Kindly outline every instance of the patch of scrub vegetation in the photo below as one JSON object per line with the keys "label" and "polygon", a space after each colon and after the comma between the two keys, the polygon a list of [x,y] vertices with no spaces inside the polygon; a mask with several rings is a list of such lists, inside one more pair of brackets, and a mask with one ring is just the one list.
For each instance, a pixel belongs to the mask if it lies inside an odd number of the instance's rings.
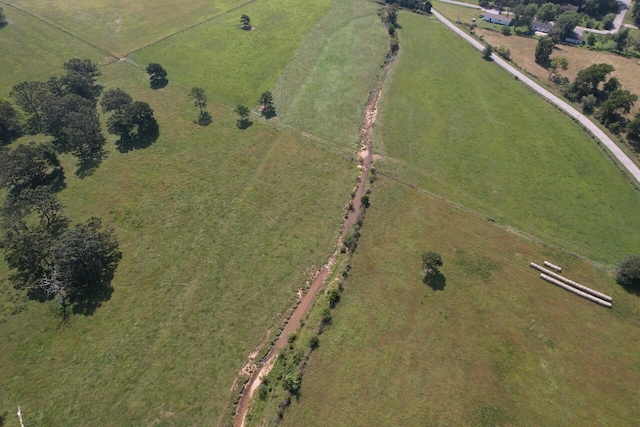
{"label": "patch of scrub vegetation", "polygon": [[[277,2],[258,0],[252,3],[141,50],[132,55],[132,59],[141,65],[153,62],[161,63],[167,70],[173,81],[188,87],[200,87],[206,90],[212,100],[230,106],[240,104],[252,106],[258,104],[260,94],[270,88],[288,64],[300,43],[336,0],[321,0],[310,2],[295,0],[282,0]],[[242,30],[238,21],[243,14],[251,16],[251,25],[256,28],[250,32]],[[275,97],[274,102],[279,106],[279,99]]]}
{"label": "patch of scrub vegetation", "polygon": [[377,15],[379,5],[361,0],[342,0],[334,3],[325,16],[313,29],[301,44],[287,67],[274,85],[272,91],[278,102],[278,117],[280,121],[353,150],[357,148],[362,112],[369,92],[375,84],[387,51],[387,31]]}
{"label": "patch of scrub vegetation", "polygon": [[58,73],[64,62],[73,57],[87,58],[95,62],[109,59],[104,58],[105,54],[67,34],[46,24],[39,20],[11,7],[5,7],[5,13],[10,24],[0,28],[0,55],[3,59],[0,63],[0,98],[8,99],[9,94],[13,86],[23,81],[47,80],[51,75]]}
{"label": "patch of scrub vegetation", "polygon": [[57,0],[42,2],[37,2],[26,0],[14,0],[12,4],[60,27],[86,41],[117,56],[122,56],[136,49],[214,16],[225,12],[247,2],[247,0],[227,0],[205,1],[181,0],[97,0],[74,2],[76,1]]}
{"label": "patch of scrub vegetation", "polygon": [[640,239],[628,230],[635,229],[634,215],[640,208],[640,195],[595,142],[570,120],[493,64],[482,60],[480,54],[435,20],[401,12],[402,46],[381,101],[375,143],[386,155],[378,165],[380,170],[515,227],[524,232],[613,267],[626,254],[640,252]]}
{"label": "patch of scrub vegetation", "polygon": [[[332,325],[321,336],[320,345],[308,362],[298,399],[293,399],[281,424],[286,426],[415,425],[554,425],[561,419],[567,425],[605,424],[632,425],[640,416],[633,391],[640,386],[640,368],[637,362],[636,345],[640,337],[637,320],[620,314],[640,311],[640,298],[617,285],[607,271],[600,270],[570,254],[528,240],[485,218],[381,176],[372,189],[376,201],[368,211],[361,238],[340,303],[332,314]],[[527,263],[548,259],[562,266],[564,275],[613,296],[613,309],[606,309],[540,280]],[[455,247],[473,255],[485,253],[501,266],[487,278],[469,276],[456,259]],[[422,283],[421,253],[430,249],[442,254],[441,272],[446,278],[446,288],[436,291]]]}
{"label": "patch of scrub vegetation", "polygon": [[[214,121],[205,128],[193,122],[196,112],[186,89],[171,84],[161,90],[150,90],[145,71],[122,63],[103,68],[99,82],[108,89],[121,88],[135,99],[149,103],[160,126],[159,138],[148,148],[122,153],[115,148],[116,137],[109,136],[106,148],[111,152],[94,174],[82,179],[68,172],[65,189],[58,194],[72,222],[83,222],[95,214],[114,227],[123,255],[112,284],[114,292],[93,316],[75,316],[62,328],[53,301],[40,304],[13,290],[5,262],[0,261],[0,343],[1,413],[22,405],[26,425],[147,425],[152,424],[209,425],[221,416],[232,382],[254,345],[294,299],[296,290],[333,250],[342,218],[344,201],[352,187],[355,169],[352,165],[259,122],[245,130],[237,130],[235,113],[214,104],[207,107]],[[65,170],[74,170],[74,157],[66,154],[60,157]]]}

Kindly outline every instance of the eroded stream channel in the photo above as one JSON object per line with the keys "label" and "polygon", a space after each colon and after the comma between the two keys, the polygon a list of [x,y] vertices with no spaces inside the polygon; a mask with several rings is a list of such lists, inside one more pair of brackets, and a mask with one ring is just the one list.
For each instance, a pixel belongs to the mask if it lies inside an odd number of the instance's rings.
{"label": "eroded stream channel", "polygon": [[262,379],[271,371],[280,351],[287,346],[289,335],[299,329],[302,321],[308,313],[315,299],[322,287],[332,267],[346,235],[351,230],[358,220],[361,212],[361,199],[365,192],[365,188],[371,166],[373,162],[372,135],[373,127],[376,120],[380,95],[394,57],[390,56],[389,60],[385,65],[384,70],[370,94],[368,98],[360,131],[360,150],[358,154],[359,180],[352,203],[353,209],[350,209],[342,224],[340,235],[335,250],[326,263],[316,274],[306,293],[300,296],[296,306],[282,331],[263,359],[258,362],[253,362],[261,346],[260,343],[250,356],[241,373],[250,370],[250,376],[241,393],[236,409],[233,422],[234,427],[244,427],[246,415],[252,398],[255,392],[262,383]]}

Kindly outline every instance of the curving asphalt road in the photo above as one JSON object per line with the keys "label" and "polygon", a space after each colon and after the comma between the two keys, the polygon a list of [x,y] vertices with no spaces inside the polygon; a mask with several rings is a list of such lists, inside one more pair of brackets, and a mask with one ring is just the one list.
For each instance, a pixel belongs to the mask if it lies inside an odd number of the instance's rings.
{"label": "curving asphalt road", "polygon": [[[540,95],[575,119],[592,133],[615,157],[626,170],[633,176],[636,181],[640,183],[640,169],[602,130],[580,112],[570,105],[544,88],[501,58],[494,54],[492,56],[493,61],[508,72],[516,77]],[[432,14],[453,31],[480,51],[484,50],[484,45],[456,26],[436,10],[432,9]]]}

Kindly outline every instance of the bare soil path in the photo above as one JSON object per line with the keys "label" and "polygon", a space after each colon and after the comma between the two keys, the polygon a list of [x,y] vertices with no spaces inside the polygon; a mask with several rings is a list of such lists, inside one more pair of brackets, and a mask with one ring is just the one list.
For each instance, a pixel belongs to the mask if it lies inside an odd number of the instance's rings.
{"label": "bare soil path", "polygon": [[[318,293],[321,289],[333,265],[344,238],[358,220],[361,208],[361,199],[364,194],[370,168],[373,162],[372,131],[377,115],[378,104],[383,84],[393,60],[393,56],[385,66],[384,71],[368,98],[363,121],[360,131],[361,149],[358,154],[360,172],[359,179],[352,206],[343,222],[336,248],[326,264],[318,271],[306,293],[302,296],[278,338],[264,358],[255,364],[250,376],[242,391],[234,417],[234,427],[244,427],[245,419],[252,397],[266,375],[271,371],[280,350],[287,346],[289,335],[298,330],[302,321],[309,311]],[[250,355],[250,359],[246,366],[253,363]]]}

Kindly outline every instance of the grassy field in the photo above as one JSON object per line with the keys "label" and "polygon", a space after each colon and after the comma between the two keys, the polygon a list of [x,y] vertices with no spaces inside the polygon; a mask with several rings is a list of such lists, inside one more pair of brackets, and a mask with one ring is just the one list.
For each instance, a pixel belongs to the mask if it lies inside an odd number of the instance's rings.
{"label": "grassy field", "polygon": [[[375,185],[357,253],[340,302],[333,314],[332,325],[321,335],[319,349],[313,353],[303,379],[300,396],[285,413],[283,425],[343,426],[452,425],[496,426],[635,425],[640,414],[636,403],[640,397],[640,357],[638,353],[640,299],[617,286],[607,274],[571,255],[531,241],[485,219],[383,177]],[[562,266],[565,275],[613,296],[613,309],[603,308],[540,280],[528,262],[550,260]],[[431,249],[441,253],[444,263],[439,291],[422,282],[420,253]]]}
{"label": "grassy field", "polygon": [[[181,0],[89,0],[74,1],[60,0],[47,1],[12,0],[12,4],[49,22],[61,27],[82,39],[105,50],[115,56],[122,56],[136,49],[188,27],[225,12],[249,1],[250,0],[227,0],[205,1]],[[239,15],[234,19],[239,20]]]}
{"label": "grassy field", "polygon": [[[259,0],[246,6],[139,51],[131,58],[143,67],[152,62],[158,62],[166,68],[169,78],[188,88],[198,86],[208,91],[210,99],[231,106],[241,103],[250,106],[257,105],[261,93],[269,89],[291,60],[299,44],[329,9],[336,0],[322,0],[310,2],[302,2],[298,0],[282,0],[275,2]],[[250,32],[240,29],[239,18],[243,13],[251,17],[251,25],[256,28]]]}
{"label": "grassy field", "polygon": [[61,65],[71,57],[78,57],[90,59],[97,63],[103,63],[108,60],[102,52],[28,15],[13,8],[4,6],[9,24],[0,29],[0,55],[3,59],[0,64],[0,98],[8,99],[10,90],[14,85],[23,81],[40,80],[45,80],[52,74],[61,74]]}
{"label": "grassy field", "polygon": [[124,254],[113,283],[115,294],[91,317],[74,317],[68,327],[61,328],[51,305],[32,302],[10,288],[6,266],[2,264],[0,327],[0,414],[22,405],[27,425],[210,425],[217,421],[229,395],[229,389],[245,358],[276,318],[294,299],[296,290],[330,254],[338,232],[345,201],[352,186],[355,170],[351,164],[300,142],[288,135],[256,123],[244,132],[236,129],[234,112],[210,105],[213,124],[203,129],[192,122],[198,116],[182,88],[172,85],[157,91],[149,90],[145,73],[125,63],[105,67],[100,82],[109,87],[121,87],[153,107],[162,132],[159,139],[149,148],[121,154],[110,144],[111,153],[94,175],[81,180],[73,176],[73,159],[65,158],[68,188],[60,194],[70,216],[77,222],[95,214],[114,226]]}
{"label": "grassy field", "polygon": [[597,261],[613,266],[628,254],[640,252],[640,239],[627,231],[634,228],[634,214],[640,207],[640,196],[606,156],[602,149],[571,121],[493,64],[480,59],[480,54],[456,37],[435,20],[404,13],[399,21],[403,27],[401,55],[382,96],[378,125],[377,145],[387,157],[378,166],[381,170],[478,211],[501,222]]}
{"label": "grassy field", "polygon": [[272,88],[278,111],[278,119],[287,125],[293,126],[351,149],[356,149],[358,144],[358,132],[366,99],[381,69],[387,49],[387,33],[377,15],[379,5],[360,0],[345,0],[335,2],[323,19],[317,24],[300,45],[292,60]]}

